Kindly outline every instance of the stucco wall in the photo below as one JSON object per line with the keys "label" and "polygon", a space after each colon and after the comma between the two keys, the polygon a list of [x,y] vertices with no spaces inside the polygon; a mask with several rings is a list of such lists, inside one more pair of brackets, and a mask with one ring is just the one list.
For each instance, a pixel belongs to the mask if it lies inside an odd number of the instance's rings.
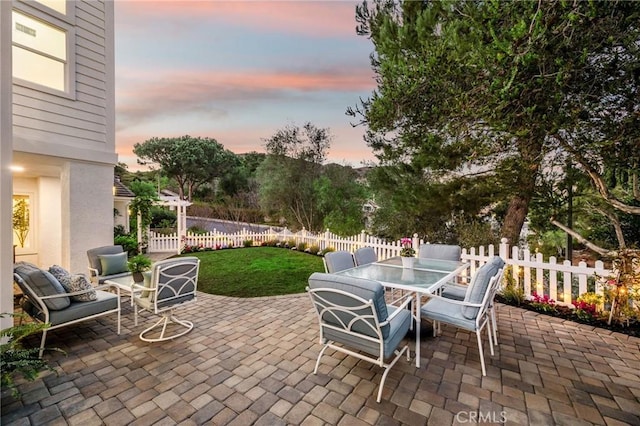
{"label": "stucco wall", "polygon": [[61,176],[62,245],[63,261],[73,272],[87,272],[87,262],[86,251],[91,248],[113,243],[113,167],[79,162],[67,162],[63,170]]}

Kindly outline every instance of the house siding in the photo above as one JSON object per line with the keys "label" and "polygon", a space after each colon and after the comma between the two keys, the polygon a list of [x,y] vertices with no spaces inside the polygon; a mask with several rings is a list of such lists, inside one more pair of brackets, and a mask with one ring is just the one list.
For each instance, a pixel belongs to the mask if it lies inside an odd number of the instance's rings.
{"label": "house siding", "polygon": [[70,68],[76,72],[71,77],[75,90],[73,99],[56,95],[18,84],[14,84],[13,114],[14,151],[51,153],[56,144],[77,148],[77,152],[70,157],[74,159],[114,164],[117,160],[112,128],[108,118],[113,114],[109,110],[112,106],[113,88],[107,85],[113,80],[109,76],[112,48],[108,37],[112,35],[112,23],[105,19],[108,13],[113,17],[113,4],[95,1],[68,2],[70,6],[75,7],[75,67]]}

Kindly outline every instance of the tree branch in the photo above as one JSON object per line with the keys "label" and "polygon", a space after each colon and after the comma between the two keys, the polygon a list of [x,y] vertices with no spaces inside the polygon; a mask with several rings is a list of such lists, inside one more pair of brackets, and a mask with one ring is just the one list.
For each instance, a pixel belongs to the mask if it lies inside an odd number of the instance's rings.
{"label": "tree branch", "polygon": [[636,215],[640,215],[640,206],[632,206],[624,203],[612,195],[602,177],[581,154],[567,143],[562,143],[568,151],[569,150],[582,167],[583,167],[590,177],[596,188],[605,201],[613,207],[625,213]]}
{"label": "tree branch", "polygon": [[589,241],[573,230],[567,227],[553,218],[551,218],[550,222],[557,227],[571,236],[591,250],[603,256],[615,256],[616,252],[605,249],[600,247]]}
{"label": "tree branch", "polygon": [[614,227],[617,239],[618,239],[619,247],[621,249],[626,249],[626,244],[620,222],[618,217],[614,214],[610,212],[604,210],[597,207],[594,207],[595,210],[609,219]]}

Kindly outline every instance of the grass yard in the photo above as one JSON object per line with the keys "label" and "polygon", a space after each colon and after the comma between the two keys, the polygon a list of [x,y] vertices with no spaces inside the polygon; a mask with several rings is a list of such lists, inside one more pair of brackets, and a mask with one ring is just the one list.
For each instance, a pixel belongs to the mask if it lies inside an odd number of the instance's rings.
{"label": "grass yard", "polygon": [[198,290],[211,294],[239,297],[254,297],[290,294],[304,292],[309,276],[314,272],[324,272],[322,257],[286,249],[273,247],[252,247],[200,252],[187,254],[182,256],[196,256],[201,260],[199,273]]}

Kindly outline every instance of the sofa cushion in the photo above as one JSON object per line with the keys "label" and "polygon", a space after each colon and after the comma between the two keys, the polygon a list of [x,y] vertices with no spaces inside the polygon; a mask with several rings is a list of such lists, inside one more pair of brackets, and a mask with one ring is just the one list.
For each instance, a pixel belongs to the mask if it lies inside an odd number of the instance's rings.
{"label": "sofa cushion", "polygon": [[[49,322],[54,326],[81,319],[94,315],[118,309],[118,300],[117,295],[104,291],[96,290],[96,300],[88,302],[72,302],[68,308],[64,310],[50,312]],[[23,310],[41,321],[44,321],[44,315],[33,307],[30,303],[26,302],[23,305]]]}
{"label": "sofa cushion", "polygon": [[127,258],[127,252],[121,252],[123,253],[113,254],[99,255],[101,266],[101,275],[107,276],[122,273],[128,271]]}
{"label": "sofa cushion", "polygon": [[[15,265],[14,272],[20,276],[36,295],[40,297],[58,295],[66,295],[67,293],[64,288],[56,278],[50,273],[31,264],[22,262]],[[69,306],[71,302],[68,296],[42,300],[49,310],[60,310],[65,309]]]}

